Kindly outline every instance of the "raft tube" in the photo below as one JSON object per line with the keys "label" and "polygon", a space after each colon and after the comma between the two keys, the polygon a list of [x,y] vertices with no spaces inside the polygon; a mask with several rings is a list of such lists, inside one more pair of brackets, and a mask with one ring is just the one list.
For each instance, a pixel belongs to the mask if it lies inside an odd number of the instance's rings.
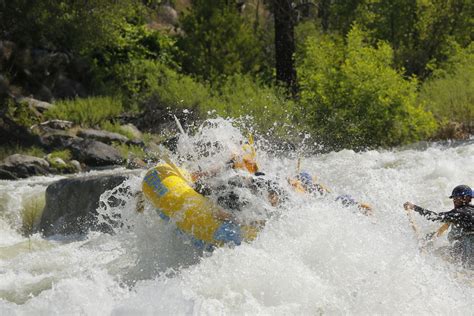
{"label": "raft tube", "polygon": [[198,245],[204,246],[207,244],[218,246],[231,242],[239,246],[242,241],[251,241],[255,239],[258,232],[258,228],[250,225],[238,225],[232,222],[216,219],[213,214],[221,207],[197,192],[190,186],[191,178],[187,172],[183,169],[164,163],[158,165],[147,172],[142,183],[142,188],[144,195],[156,209],[157,213],[164,219],[174,221],[178,229],[190,236],[196,241]]}

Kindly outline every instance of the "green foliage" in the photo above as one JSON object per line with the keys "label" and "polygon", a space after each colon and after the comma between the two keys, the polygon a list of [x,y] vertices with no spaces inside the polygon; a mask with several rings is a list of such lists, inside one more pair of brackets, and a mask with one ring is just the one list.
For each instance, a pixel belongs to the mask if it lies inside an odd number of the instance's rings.
{"label": "green foliage", "polygon": [[423,84],[420,94],[420,99],[426,106],[443,125],[450,122],[454,122],[461,123],[468,127],[474,128],[474,43],[469,47],[460,51],[450,59],[445,69],[441,69],[435,72],[435,76]]}
{"label": "green foliage", "polygon": [[107,120],[117,116],[122,113],[123,109],[121,101],[119,99],[110,97],[91,97],[87,98],[78,98],[74,100],[66,100],[57,102],[54,107],[46,112],[45,116],[50,119],[59,119],[71,121],[86,127],[92,127],[98,125],[105,120]]}
{"label": "green foliage", "polygon": [[275,88],[265,86],[254,81],[250,76],[240,75],[236,75],[226,78],[219,90],[216,98],[204,103],[204,111],[215,111],[223,117],[231,117],[236,118],[250,116],[258,129],[262,131],[268,131],[278,129],[287,129],[291,121],[294,110],[294,103],[284,99],[283,92]]}
{"label": "green foliage", "polygon": [[465,48],[472,40],[474,24],[472,17],[474,10],[474,2],[470,0],[457,0],[453,1],[435,0],[421,0],[417,1],[407,0],[364,0],[357,9],[358,14],[355,20],[371,33],[374,38],[387,41],[395,48],[395,61],[398,67],[404,67],[409,74],[416,74],[424,79],[431,71],[438,67],[449,57],[456,42]]}
{"label": "green foliage", "polygon": [[127,19],[136,19],[141,17],[140,12],[143,8],[139,0],[129,0],[115,1],[111,0],[71,1],[37,0],[35,1],[18,0],[14,1],[0,1],[0,34],[6,34],[9,39],[23,46],[41,47],[51,49],[58,49],[71,52],[86,54],[98,47],[103,47],[113,43],[119,35],[120,25],[126,23]]}
{"label": "green foliage", "polygon": [[39,123],[40,121],[39,117],[30,108],[27,102],[16,102],[11,99],[9,99],[5,101],[6,103],[6,114],[10,119],[14,121],[18,124],[27,128],[29,128],[35,124]]}
{"label": "green foliage", "polygon": [[139,26],[128,23],[121,26],[120,32],[115,42],[95,51],[93,59],[96,86],[101,87],[101,90],[114,94],[123,94],[125,88],[125,96],[127,101],[142,90],[141,85],[143,81],[138,78],[127,78],[127,76],[139,76],[138,71],[147,72],[143,77],[150,74],[153,69],[147,70],[148,67],[153,68],[155,63],[159,62],[172,68],[179,68],[173,60],[175,53],[176,55],[175,41],[170,37],[150,29],[146,26]]}
{"label": "green foliage", "polygon": [[45,198],[44,193],[40,194],[35,195],[37,196],[32,196],[27,200],[23,203],[21,212],[22,224],[22,231],[24,235],[29,236],[33,233],[35,229],[39,224],[43,211],[45,204]]}
{"label": "green foliage", "polygon": [[126,130],[127,129],[123,129],[119,123],[107,121],[103,121],[100,125],[100,128],[103,130],[120,134],[128,138],[129,139],[134,139],[134,135]]}
{"label": "green foliage", "polygon": [[116,79],[120,87],[130,99],[134,103],[139,104],[141,109],[147,112],[156,112],[165,111],[168,109],[186,109],[195,110],[200,108],[200,106],[210,98],[209,88],[205,85],[197,82],[188,76],[179,74],[174,70],[157,61],[145,60],[134,60],[127,64],[117,66]]}
{"label": "green foliage", "polygon": [[431,134],[436,126],[432,116],[416,104],[416,95],[417,82],[413,79],[406,80],[392,67],[393,53],[389,45],[380,41],[376,48],[366,44],[366,35],[356,27],[349,33],[346,46],[342,41],[324,36],[307,40],[306,52],[299,60],[298,69],[300,76],[302,115],[325,146],[336,149],[345,148],[353,148],[357,149],[380,146],[392,146],[418,140]]}
{"label": "green foliage", "polygon": [[118,149],[124,159],[137,158],[143,159],[147,157],[147,154],[142,147],[134,145],[129,145],[120,143],[116,143],[112,145],[117,149]]}
{"label": "green foliage", "polygon": [[181,60],[184,71],[198,76],[207,80],[214,80],[222,75],[230,75],[236,73],[255,73],[259,71],[264,59],[262,47],[255,32],[239,13],[235,2],[222,0],[195,0],[189,13],[180,18],[184,34],[179,39],[177,44],[181,51]]}
{"label": "green foliage", "polygon": [[57,150],[50,153],[49,156],[51,159],[58,158],[59,158],[66,162],[71,160],[72,156],[72,155],[69,149],[66,149],[62,150]]}

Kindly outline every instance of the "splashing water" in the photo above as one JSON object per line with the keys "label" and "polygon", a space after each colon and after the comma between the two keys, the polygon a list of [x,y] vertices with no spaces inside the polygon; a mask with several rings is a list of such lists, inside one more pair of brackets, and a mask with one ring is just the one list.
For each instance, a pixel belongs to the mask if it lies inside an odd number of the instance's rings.
{"label": "splashing water", "polygon": [[[28,240],[18,232],[21,225],[20,207],[32,196],[43,193],[47,185],[59,177],[35,178],[18,181],[0,181],[0,314],[112,314],[116,315],[135,314],[328,314],[472,314],[474,291],[470,272],[443,257],[437,250],[448,245],[445,236],[436,241],[433,248],[422,253],[401,205],[408,200],[438,212],[451,209],[451,202],[447,197],[454,186],[461,183],[472,184],[474,144],[468,144],[457,147],[430,147],[422,151],[406,150],[354,152],[347,150],[303,158],[300,168],[314,175],[334,192],[324,197],[305,196],[291,191],[278,216],[270,219],[256,241],[236,247],[222,247],[208,254],[194,248],[190,240],[178,233],[172,224],[164,223],[148,204],[143,214],[135,211],[136,198],[134,193],[141,189],[141,176],[132,176],[118,188],[104,193],[99,211],[101,220],[113,220],[114,235],[92,232],[85,236],[56,236],[46,239],[34,234]],[[195,135],[181,138],[178,147],[178,155],[172,159],[191,171],[223,163],[247,138],[227,120],[216,120],[200,128]],[[272,155],[271,150],[257,146],[260,168],[282,186],[288,188],[287,178],[296,175],[297,157],[288,154],[284,157]],[[374,206],[374,217],[361,215],[356,208],[345,208],[334,200],[336,195],[346,193]],[[423,234],[434,231],[439,225],[414,216]],[[193,144],[210,144],[207,156],[198,155]],[[255,203],[265,204],[263,197],[254,197]],[[108,204],[111,196],[122,203]]]}

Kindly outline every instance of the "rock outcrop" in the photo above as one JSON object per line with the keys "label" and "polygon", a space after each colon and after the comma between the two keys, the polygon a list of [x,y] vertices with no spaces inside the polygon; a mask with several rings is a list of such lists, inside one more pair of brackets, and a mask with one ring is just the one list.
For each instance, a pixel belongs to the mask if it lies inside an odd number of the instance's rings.
{"label": "rock outcrop", "polygon": [[82,129],[78,131],[77,136],[82,137],[80,138],[90,139],[98,141],[109,144],[111,144],[114,142],[122,143],[126,143],[130,140],[128,138],[120,134],[101,130],[91,129]]}
{"label": "rock outcrop", "polygon": [[[100,196],[106,191],[115,188],[129,177],[126,175],[109,175],[107,176],[97,176],[69,179],[62,179],[48,186],[46,193],[46,203],[39,226],[40,231],[46,236],[56,235],[83,234],[90,230],[106,232],[111,232],[110,225],[103,223],[101,225],[97,219],[98,214],[97,210],[100,205]],[[117,203],[117,201],[108,201],[108,203]]]}
{"label": "rock outcrop", "polygon": [[31,176],[42,175],[47,175],[50,171],[49,169],[50,165],[46,160],[39,158],[31,156],[19,154],[15,154],[7,157],[0,165],[0,179],[6,179],[10,180],[13,175],[13,179],[18,178],[25,178]]}
{"label": "rock outcrop", "polygon": [[71,151],[74,158],[79,161],[84,163],[89,166],[98,167],[107,166],[118,165],[122,163],[123,159],[119,151],[113,147],[109,145],[93,140],[79,138],[73,140],[72,144],[68,147]]}

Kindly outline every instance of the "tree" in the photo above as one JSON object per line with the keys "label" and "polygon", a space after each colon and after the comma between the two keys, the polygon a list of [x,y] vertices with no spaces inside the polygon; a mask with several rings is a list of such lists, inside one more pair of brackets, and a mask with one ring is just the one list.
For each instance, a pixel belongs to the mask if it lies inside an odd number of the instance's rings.
{"label": "tree", "polygon": [[295,42],[294,32],[295,22],[295,12],[293,7],[294,3],[290,0],[273,0],[272,5],[274,15],[275,33],[275,41],[276,77],[277,81],[283,82],[294,96],[297,92],[296,77],[296,72],[294,64]]}
{"label": "tree", "polygon": [[35,1],[21,0],[13,1],[0,1],[0,37],[12,41],[23,47],[44,48],[54,50],[59,50],[72,53],[86,53],[98,46],[103,46],[113,43],[119,31],[119,25],[125,23],[127,18],[138,17],[137,11],[141,8],[139,0],[129,0],[119,1],[111,0],[71,1],[39,0]]}
{"label": "tree", "polygon": [[262,58],[262,50],[257,37],[251,26],[242,17],[235,2],[226,0],[193,0],[190,12],[181,17],[181,26],[184,34],[178,39],[177,44],[181,51],[181,58],[182,68],[184,72],[196,75],[204,79],[214,81],[219,77],[239,73],[257,73],[260,69]]}
{"label": "tree", "polygon": [[329,149],[339,149],[346,148],[361,149],[382,146],[393,146],[421,139],[430,135],[434,130],[436,125],[430,113],[425,112],[421,106],[416,103],[417,91],[417,81],[412,79],[407,80],[392,67],[393,59],[393,51],[387,43],[379,42],[376,47],[371,46],[367,35],[355,26],[346,37],[347,44],[340,38],[334,39],[326,35],[319,38],[308,38],[305,55],[298,63],[298,67],[301,101],[303,108],[303,116],[322,143]]}
{"label": "tree", "polygon": [[438,67],[447,60],[454,48],[453,42],[465,47],[472,41],[474,35],[472,31],[474,27],[472,18],[474,11],[474,2],[470,0],[455,0],[451,1],[439,0],[416,1],[408,0],[365,0],[359,6],[356,21],[372,34],[374,38],[387,41],[391,44],[395,52],[395,62],[400,67],[404,67],[408,74],[414,74],[422,78],[426,78],[434,68]]}

